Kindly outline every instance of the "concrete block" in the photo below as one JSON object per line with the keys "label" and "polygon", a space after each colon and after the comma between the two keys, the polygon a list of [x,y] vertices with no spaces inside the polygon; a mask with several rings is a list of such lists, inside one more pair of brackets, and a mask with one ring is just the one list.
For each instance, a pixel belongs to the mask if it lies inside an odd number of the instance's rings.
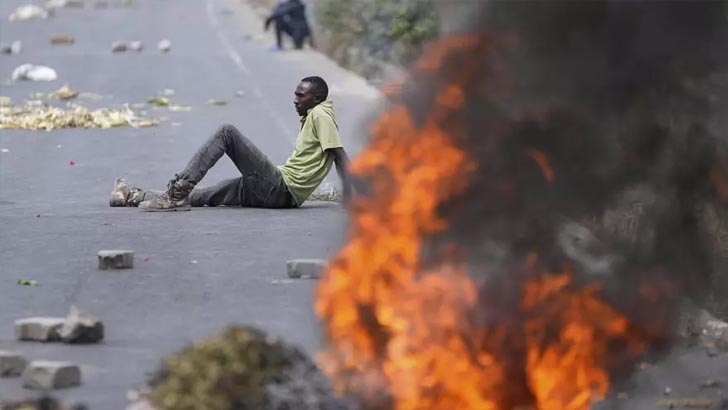
{"label": "concrete block", "polygon": [[287,273],[290,278],[319,278],[323,270],[327,265],[327,261],[320,259],[295,259],[287,261]]}
{"label": "concrete block", "polygon": [[129,250],[102,250],[98,252],[98,268],[103,270],[114,269],[129,269],[133,268],[134,252]]}
{"label": "concrete block", "polygon": [[67,388],[81,385],[81,372],[79,366],[69,362],[45,361],[39,360],[37,361],[32,361],[23,373],[22,379],[23,387],[30,389],[35,389],[42,390]]}
{"label": "concrete block", "polygon": [[97,343],[104,338],[104,327],[102,322],[98,319],[80,310],[74,306],[72,306],[63,326],[60,331],[60,336],[64,343]]}
{"label": "concrete block", "polygon": [[21,376],[27,365],[27,362],[24,356],[18,353],[9,351],[4,351],[0,350],[0,377],[16,377]]}
{"label": "concrete block", "polygon": [[65,321],[65,318],[41,317],[33,317],[31,318],[20,319],[15,321],[15,335],[18,340],[25,340],[47,342],[56,341],[60,341],[60,331]]}

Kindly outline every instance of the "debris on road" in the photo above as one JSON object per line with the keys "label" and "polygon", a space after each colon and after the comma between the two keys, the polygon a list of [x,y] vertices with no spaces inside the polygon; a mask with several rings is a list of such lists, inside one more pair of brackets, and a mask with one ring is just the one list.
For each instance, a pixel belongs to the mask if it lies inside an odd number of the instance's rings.
{"label": "debris on road", "polygon": [[17,284],[23,286],[35,286],[39,285],[39,282],[35,280],[17,279]]}
{"label": "debris on road", "polygon": [[0,44],[0,53],[5,54],[17,54],[21,53],[22,49],[22,45],[21,41],[17,40],[9,44],[4,43]]}
{"label": "debris on road", "polygon": [[140,41],[133,41],[129,43],[128,48],[130,51],[141,52],[143,49],[143,43]]}
{"label": "debris on road", "polygon": [[168,39],[164,39],[160,41],[159,42],[157,46],[157,47],[160,52],[165,53],[169,52],[171,49],[171,43]]}
{"label": "debris on road", "polygon": [[71,306],[70,311],[60,331],[61,340],[66,343],[75,344],[97,343],[104,339],[104,325],[100,320],[80,310],[75,306]]}
{"label": "debris on road", "polygon": [[227,105],[227,102],[223,100],[211,99],[209,99],[207,103],[209,104],[207,105],[219,106],[223,106]]}
{"label": "debris on road", "polygon": [[72,166],[76,165],[75,164],[75,161],[71,160],[70,162],[69,160],[69,165]]}
{"label": "debris on road", "polygon": [[50,44],[55,45],[70,45],[75,43],[75,37],[71,35],[63,34],[56,34],[49,37]]}
{"label": "debris on road", "polygon": [[98,268],[102,270],[115,269],[129,269],[133,268],[134,251],[128,250],[102,250],[97,253],[98,259]]}
{"label": "debris on road", "polygon": [[714,379],[708,379],[703,381],[700,385],[701,388],[715,388],[720,386],[720,382],[718,380]]}
{"label": "debris on road", "polygon": [[13,72],[11,77],[14,82],[19,80],[40,81],[52,81],[57,78],[57,74],[55,70],[50,67],[30,64],[24,64],[17,67]]}
{"label": "debris on road", "polygon": [[30,389],[44,390],[55,389],[60,389],[78,386],[81,384],[81,372],[78,366],[70,362],[48,361],[39,360],[31,362],[22,375],[23,381],[23,387]]}
{"label": "debris on road", "polygon": [[15,352],[0,350],[0,377],[17,377],[21,376],[27,365],[27,361],[23,355]]}
{"label": "debris on road", "polygon": [[59,332],[65,322],[65,318],[49,317],[33,317],[16,320],[14,326],[16,339],[24,341],[35,341],[46,342],[59,341],[60,337]]}
{"label": "debris on road", "polygon": [[173,104],[168,107],[170,111],[179,112],[187,112],[192,110],[192,106],[188,106]]}
{"label": "debris on road", "polygon": [[286,409],[308,410],[329,408],[348,409],[346,405],[333,395],[329,382],[309,357],[299,349],[289,345],[277,338],[253,328],[233,326],[228,328],[220,335],[203,341],[167,357],[160,368],[150,381],[151,391],[148,398],[149,402],[160,410],[174,410],[200,408],[217,408],[221,409],[244,408],[263,410]]}
{"label": "debris on road", "polygon": [[315,279],[320,277],[321,273],[327,266],[327,261],[320,259],[295,259],[287,261],[287,273],[289,278],[313,278]]}
{"label": "debris on road", "polygon": [[88,409],[85,405],[81,404],[73,406],[67,406],[47,396],[43,396],[36,399],[10,402],[0,402],[0,410],[86,410]]}
{"label": "debris on road", "polygon": [[111,48],[112,53],[122,53],[127,51],[128,47],[126,43],[122,42],[113,42]]}
{"label": "debris on road", "polygon": [[50,98],[64,100],[74,99],[80,95],[80,91],[72,90],[67,84],[57,90],[52,92],[47,96]]}
{"label": "debris on road", "polygon": [[247,93],[245,91],[241,90],[237,91],[236,91],[235,95],[238,97],[242,97],[246,96]]}
{"label": "debris on road", "polygon": [[67,6],[67,0],[48,0],[45,5],[45,9],[49,10],[53,10],[63,8]]}
{"label": "debris on road", "polygon": [[28,4],[17,7],[9,16],[9,21],[13,22],[17,22],[33,20],[38,19],[46,19],[49,17],[49,13],[43,8],[32,4]]}
{"label": "debris on road", "polygon": [[3,148],[1,150],[0,148],[0,152],[3,153],[8,153],[9,151],[9,149]]}
{"label": "debris on road", "polygon": [[700,399],[673,399],[671,400],[662,400],[658,402],[658,406],[665,407],[670,409],[683,408],[702,409],[706,409],[711,408],[715,401],[710,400]]}
{"label": "debris on road", "polygon": [[64,109],[43,103],[27,103],[23,105],[0,106],[0,129],[52,130],[66,128],[108,128],[124,126],[141,127],[157,126],[160,120],[141,118],[127,107],[111,109],[106,108],[93,110],[77,105],[70,105]]}
{"label": "debris on road", "polygon": [[153,97],[148,99],[146,103],[159,106],[168,106],[170,103],[168,98],[160,96],[156,96],[158,97]]}

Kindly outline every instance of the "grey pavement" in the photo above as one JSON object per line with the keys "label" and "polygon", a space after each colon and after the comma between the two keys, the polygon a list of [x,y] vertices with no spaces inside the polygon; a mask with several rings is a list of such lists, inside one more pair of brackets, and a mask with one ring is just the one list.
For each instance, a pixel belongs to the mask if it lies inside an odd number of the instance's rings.
{"label": "grey pavement", "polygon": [[[235,323],[259,326],[315,353],[321,346],[319,325],[312,310],[314,280],[289,281],[286,275],[287,258],[324,258],[336,251],[342,237],[347,214],[337,203],[312,202],[297,210],[206,208],[183,213],[157,214],[108,207],[107,199],[115,177],[124,176],[133,184],[148,188],[163,188],[170,177],[181,170],[195,150],[221,123],[233,123],[277,163],[283,163],[292,150],[298,124],[292,93],[300,77],[320,74],[330,82],[345,145],[354,154],[361,145],[363,120],[371,110],[377,92],[360,79],[313,51],[275,53],[268,50],[271,38],[249,38],[262,34],[262,22],[238,0],[136,0],[132,7],[93,8],[90,0],[84,9],[60,9],[51,20],[7,23],[7,16],[22,0],[0,1],[0,41],[22,40],[25,49],[20,55],[0,56],[0,94],[19,102],[36,92],[50,92],[68,83],[72,88],[105,96],[101,101],[80,100],[83,105],[108,107],[143,102],[165,89],[174,89],[173,103],[193,106],[191,113],[148,109],[148,116],[170,118],[158,127],[43,131],[0,130],[0,171],[0,349],[18,350],[35,359],[72,360],[83,366],[83,386],[57,393],[72,402],[83,401],[95,410],[123,409],[127,389],[141,386],[163,356],[195,340],[218,333],[225,325]],[[65,315],[71,302],[104,320],[107,339],[97,347],[14,342],[12,322],[20,317]],[[135,249],[135,269],[127,271],[97,271],[96,252],[101,249]],[[50,83],[7,82],[14,67],[24,63],[42,64],[56,68],[60,79]],[[15,379],[0,379],[0,400],[33,396]],[[201,184],[210,185],[238,174],[231,162],[224,158]],[[141,40],[147,45],[143,53],[111,54],[111,42]],[[76,36],[75,46],[50,46],[48,36],[61,33]],[[172,52],[160,55],[155,44],[164,37],[172,41]],[[23,288],[14,283],[19,277],[37,280],[41,286]],[[208,99],[226,99],[227,106],[207,106]],[[245,90],[246,96],[235,97],[237,90]]]}
{"label": "grey pavement", "polygon": [[[156,368],[162,356],[221,330],[230,323],[256,325],[314,353],[322,347],[319,324],[312,310],[314,280],[288,280],[285,260],[292,258],[325,258],[336,251],[344,234],[346,212],[337,204],[312,202],[297,210],[207,208],[172,214],[141,213],[134,209],[110,209],[106,202],[115,177],[126,176],[132,183],[147,188],[161,188],[218,125],[232,122],[278,164],[289,156],[299,120],[292,106],[292,91],[300,77],[319,73],[330,82],[345,143],[353,154],[360,150],[367,118],[375,109],[378,94],[363,81],[313,51],[270,53],[271,37],[260,37],[262,24],[251,10],[237,0],[136,0],[132,7],[91,8],[91,0],[85,9],[62,9],[50,20],[9,24],[5,18],[22,0],[1,0],[0,5],[0,41],[22,40],[25,49],[21,55],[0,56],[0,94],[21,101],[33,92],[50,92],[67,83],[74,89],[104,95],[101,101],[82,100],[88,106],[111,106],[142,102],[167,88],[176,90],[171,102],[194,107],[190,113],[148,109],[148,116],[169,118],[158,127],[43,131],[0,130],[0,172],[0,349],[19,350],[32,359],[71,360],[83,366],[83,386],[56,393],[71,402],[86,402],[92,410],[123,410],[128,389],[144,385],[147,374]],[[681,346],[637,372],[633,378],[616,386],[613,393],[627,391],[629,398],[604,402],[594,408],[632,410],[658,409],[659,400],[673,398],[711,398],[715,410],[728,387],[728,356],[709,357],[701,347]],[[100,345],[80,346],[15,342],[12,321],[22,317],[64,315],[72,302],[106,322],[106,340]],[[97,271],[96,252],[101,249],[135,249],[136,269],[125,271]],[[14,67],[24,63],[45,64],[57,69],[60,79],[51,83],[7,82]],[[36,395],[21,388],[18,379],[0,379],[0,401]],[[111,42],[141,40],[147,45],[143,53],[111,54]],[[225,158],[202,182],[207,186],[238,172]],[[47,38],[54,33],[75,35],[75,46],[51,46]],[[155,44],[164,37],[173,41],[170,54],[158,54]],[[710,377],[722,381],[720,388],[701,389],[699,383]],[[19,278],[38,280],[41,286],[21,287],[14,283]],[[207,99],[226,99],[227,106],[207,106]],[[668,385],[673,390],[670,398],[662,395]],[[245,97],[234,97],[237,90],[247,91]]]}

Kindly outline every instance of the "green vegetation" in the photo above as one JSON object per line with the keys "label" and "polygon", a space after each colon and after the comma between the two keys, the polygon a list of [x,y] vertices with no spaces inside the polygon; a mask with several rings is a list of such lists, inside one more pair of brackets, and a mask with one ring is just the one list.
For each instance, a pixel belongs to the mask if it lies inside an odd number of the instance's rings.
{"label": "green vegetation", "polygon": [[151,382],[152,388],[151,400],[161,410],[194,410],[198,409],[217,410],[244,409],[264,409],[266,384],[281,377],[284,371],[291,366],[292,361],[291,354],[279,341],[268,337],[254,329],[233,326],[224,331],[222,335],[205,340],[169,357],[165,360],[161,369]]}
{"label": "green vegetation", "polygon": [[316,25],[323,34],[323,47],[340,63],[365,75],[375,75],[377,61],[398,65],[407,65],[420,55],[425,44],[436,37],[439,32],[439,19],[433,8],[432,0],[361,0],[353,1],[331,0],[317,0],[315,7]]}

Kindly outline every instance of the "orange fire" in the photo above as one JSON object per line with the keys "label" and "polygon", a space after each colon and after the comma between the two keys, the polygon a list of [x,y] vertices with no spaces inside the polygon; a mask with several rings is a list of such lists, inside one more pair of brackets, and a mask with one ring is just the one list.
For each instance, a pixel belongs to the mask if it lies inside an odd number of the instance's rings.
{"label": "orange fire", "polygon": [[[449,225],[437,212],[442,203],[465,192],[471,172],[477,172],[476,160],[457,146],[456,135],[465,131],[461,114],[466,92],[479,68],[476,60],[455,68],[451,80],[442,84],[424,116],[416,116],[403,104],[392,106],[371,129],[372,142],[352,164],[352,172],[371,181],[370,191],[353,201],[350,239],[330,265],[317,290],[316,311],[323,320],[329,347],[321,357],[323,366],[339,389],[359,396],[368,408],[389,408],[400,410],[511,410],[515,408],[539,410],[586,410],[609,389],[607,348],[610,344],[624,342],[636,351],[627,319],[601,299],[597,286],[577,287],[572,284],[569,267],[556,274],[538,273],[538,257],[533,253],[524,263],[524,270],[530,279],[523,283],[521,306],[513,306],[517,324],[487,325],[478,320],[484,283],[477,283],[469,274],[455,244],[438,251],[427,248],[427,238],[444,231]],[[487,53],[489,45],[487,38],[462,36],[449,38],[434,46],[417,66],[422,71],[437,71],[450,53]],[[556,177],[545,154],[535,150],[523,154],[533,157],[549,183]],[[434,262],[430,256],[446,254]]]}

